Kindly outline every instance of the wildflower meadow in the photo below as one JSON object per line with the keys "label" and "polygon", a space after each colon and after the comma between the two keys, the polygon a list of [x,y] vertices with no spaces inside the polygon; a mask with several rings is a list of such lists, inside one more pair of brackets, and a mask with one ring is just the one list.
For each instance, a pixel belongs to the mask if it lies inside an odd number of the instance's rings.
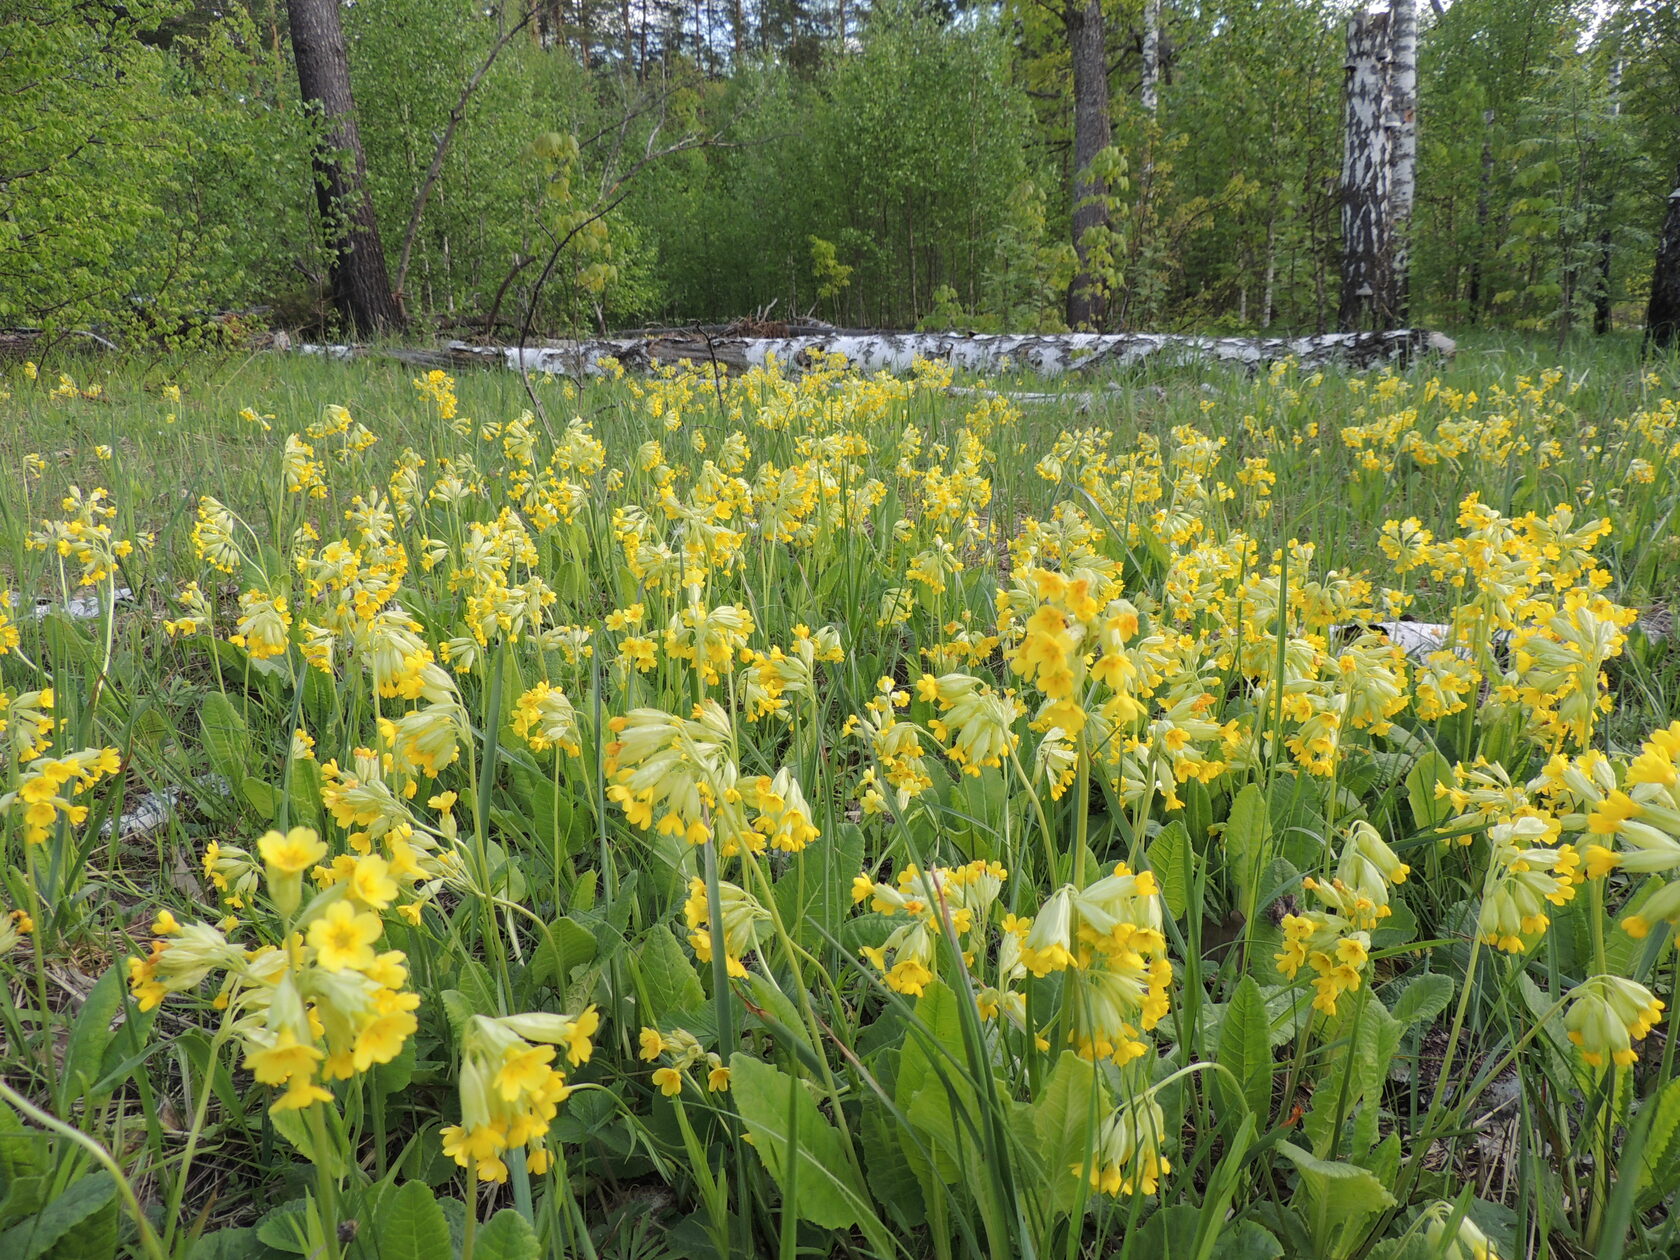
{"label": "wildflower meadow", "polygon": [[0,378],[0,775],[0,1257],[393,1260],[778,1256],[1452,1260],[1680,1255],[1680,1083],[1671,1028],[1680,904],[1680,656],[1667,607],[1680,583],[1680,374],[1619,347],[1554,361],[1521,343],[1469,343],[1454,361],[1364,372],[1172,368],[1029,395],[925,362],[910,376],[864,376],[835,361],[731,373],[707,363],[573,380],[283,356],[10,366]]}

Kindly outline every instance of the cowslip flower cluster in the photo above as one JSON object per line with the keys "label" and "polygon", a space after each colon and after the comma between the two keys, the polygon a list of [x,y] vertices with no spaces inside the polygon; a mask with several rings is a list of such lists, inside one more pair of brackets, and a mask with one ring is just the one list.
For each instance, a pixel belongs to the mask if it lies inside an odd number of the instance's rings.
{"label": "cowslip flower cluster", "polygon": [[378,948],[386,929],[377,911],[390,900],[376,869],[356,873],[302,903],[304,872],[327,855],[326,846],[306,827],[283,834],[271,831],[258,842],[268,896],[284,925],[280,942],[246,949],[230,941],[221,928],[202,923],[181,923],[167,910],[156,916],[149,956],[128,959],[128,983],[142,1010],[155,1008],[170,995],[192,992],[213,974],[223,978],[214,1004],[227,1012],[228,1027],[245,1048],[244,1065],[260,1083],[283,1091],[271,1106],[274,1111],[297,1110],[334,1100],[326,1083],[349,1078],[395,1058],[417,1027],[418,995],[406,989],[408,974],[403,952]]}
{"label": "cowslip flower cluster", "polygon": [[704,1064],[706,1092],[713,1093],[728,1091],[731,1080],[730,1069],[716,1052],[706,1051],[697,1038],[685,1028],[675,1028],[667,1032],[651,1027],[643,1027],[639,1035],[639,1057],[646,1063],[664,1062],[652,1072],[651,1081],[665,1097],[675,1097],[682,1092],[689,1071]]}
{"label": "cowslip flower cluster", "polygon": [[0,813],[8,813],[21,805],[25,843],[32,845],[44,843],[61,817],[74,827],[86,821],[88,806],[76,803],[74,799],[121,769],[120,754],[112,748],[95,749],[89,748],[60,757],[37,756],[22,769],[16,790],[0,796]]}
{"label": "cowslip flower cluster", "polygon": [[867,901],[874,913],[911,920],[895,926],[880,946],[862,946],[860,953],[882,976],[887,986],[898,992],[918,996],[936,977],[938,941],[947,927],[958,939],[966,965],[972,966],[985,940],[985,923],[1008,875],[1000,863],[978,860],[959,867],[936,867],[924,872],[912,864],[899,872],[892,883],[876,881],[864,873],[854,878],[852,892],[854,904]]}
{"label": "cowslip flower cluster", "polygon": [[684,919],[690,931],[689,941],[700,963],[710,963],[720,939],[728,976],[745,979],[747,973],[742,959],[757,946],[761,926],[771,921],[771,915],[756,898],[737,885],[726,881],[718,881],[718,892],[721,917],[721,930],[713,925],[706,881],[697,877],[691,880],[683,909]]}
{"label": "cowslip flower cluster", "polygon": [[1055,972],[1067,972],[1068,1039],[1080,1056],[1089,1060],[1110,1059],[1119,1066],[1146,1053],[1144,1037],[1168,1012],[1173,968],[1166,955],[1162,898],[1152,871],[1134,873],[1122,862],[1108,875],[1083,888],[1068,883],[1050,895],[1031,919],[1005,918],[1004,930],[1020,937],[1019,963],[1040,978]]}
{"label": "cowslip flower cluster", "polygon": [[459,1088],[461,1124],[444,1127],[441,1137],[444,1152],[463,1168],[474,1168],[479,1182],[505,1182],[510,1172],[503,1155],[523,1146],[528,1170],[539,1175],[549,1170],[553,1157],[544,1140],[559,1108],[572,1091],[563,1068],[555,1064],[559,1047],[572,1067],[589,1061],[601,1019],[592,1004],[576,1014],[528,1013],[497,1017],[472,1015],[462,1028]]}
{"label": "cowslip flower cluster", "polygon": [[1569,992],[1564,1022],[1568,1039],[1580,1050],[1582,1059],[1589,1067],[1630,1066],[1638,1059],[1633,1044],[1645,1038],[1660,1021],[1664,1004],[1643,985],[1620,976],[1597,975],[1589,977]]}
{"label": "cowslip flower cluster", "polygon": [[1313,971],[1314,1007],[1327,1015],[1336,1015],[1341,994],[1359,990],[1369,957],[1370,935],[1390,913],[1389,888],[1405,880],[1410,871],[1369,823],[1362,820],[1354,824],[1344,837],[1335,874],[1329,881],[1307,877],[1302,887],[1321,903],[1318,907],[1282,916],[1283,948],[1275,957],[1279,972],[1292,981],[1304,965]]}

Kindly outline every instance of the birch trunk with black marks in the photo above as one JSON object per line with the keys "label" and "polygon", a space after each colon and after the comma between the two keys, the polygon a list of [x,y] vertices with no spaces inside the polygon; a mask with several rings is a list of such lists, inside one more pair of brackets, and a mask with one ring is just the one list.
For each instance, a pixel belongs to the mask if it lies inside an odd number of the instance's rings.
{"label": "birch trunk with black marks", "polygon": [[1092,175],[1089,169],[1099,153],[1109,145],[1111,137],[1105,27],[1101,0],[1068,0],[1063,16],[1071,54],[1074,101],[1074,114],[1072,238],[1077,260],[1076,271],[1067,296],[1067,322],[1073,328],[1101,328],[1106,314],[1106,304],[1100,281],[1090,273],[1088,232],[1107,225],[1106,184]]}
{"label": "birch trunk with black marks", "polygon": [[1388,13],[1365,11],[1348,20],[1341,217],[1343,243],[1341,295],[1338,322],[1344,332],[1380,327],[1385,262],[1389,254],[1388,234],[1391,166],[1385,122],[1387,113]]}
{"label": "birch trunk with black marks", "polygon": [[301,99],[307,108],[318,114],[320,126],[312,156],[318,208],[328,249],[331,299],[348,324],[360,334],[403,325],[392,291],[371,198],[367,189],[365,159],[355,119],[345,41],[339,19],[338,0],[286,0]]}
{"label": "birch trunk with black marks", "polygon": [[1381,313],[1384,327],[1400,327],[1408,318],[1409,294],[1410,237],[1416,184],[1418,84],[1418,26],[1415,0],[1392,0],[1390,11],[1390,90],[1389,115],[1391,126],[1390,160],[1391,164],[1389,246]]}
{"label": "birch trunk with black marks", "polygon": [[1152,120],[1158,115],[1159,97],[1162,0],[1145,0],[1142,46],[1142,75],[1140,89],[1140,104]]}
{"label": "birch trunk with black marks", "polygon": [[[856,332],[828,331],[781,337],[756,337],[691,330],[558,342],[542,346],[486,346],[455,342],[442,349],[385,350],[377,352],[422,366],[458,367],[502,365],[515,370],[582,376],[600,374],[604,358],[636,371],[684,361],[742,371],[775,362],[793,371],[803,370],[819,356],[841,356],[857,371],[909,373],[919,359],[947,363],[960,370],[991,374],[1013,372],[1047,377],[1148,366],[1221,362],[1254,368],[1287,358],[1310,370],[1335,364],[1356,368],[1405,363],[1429,355],[1449,356],[1457,349],[1452,339],[1420,328],[1380,332],[1334,333],[1289,338],[1225,337],[1144,333],[1114,334],[1075,333],[1062,335]],[[360,352],[355,346],[302,346],[299,351],[349,359]]]}
{"label": "birch trunk with black marks", "polygon": [[1649,349],[1672,351],[1680,347],[1680,175],[1677,175],[1677,185],[1667,198],[1667,212],[1658,240],[1646,318],[1645,347]]}

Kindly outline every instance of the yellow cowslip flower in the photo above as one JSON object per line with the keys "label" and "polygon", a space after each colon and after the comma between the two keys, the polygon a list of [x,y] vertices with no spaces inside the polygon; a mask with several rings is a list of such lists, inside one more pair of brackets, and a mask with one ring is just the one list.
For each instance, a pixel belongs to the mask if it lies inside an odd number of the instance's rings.
{"label": "yellow cowslip flower", "polygon": [[383,927],[376,915],[355,909],[349,902],[339,901],[331,905],[307,927],[307,942],[315,952],[315,961],[330,972],[347,969],[362,970],[372,966],[376,957],[373,945],[383,933]]}
{"label": "yellow cowslip flower", "polygon": [[17,789],[0,797],[0,813],[9,813],[21,803],[24,837],[27,844],[44,844],[58,819],[62,818],[72,825],[80,825],[87,817],[88,807],[74,803],[74,798],[121,769],[120,754],[114,749],[93,749],[89,748],[58,758],[38,756],[27,765],[19,776]]}
{"label": "yellow cowslip flower", "polygon": [[289,644],[289,631],[293,621],[284,596],[271,596],[257,589],[251,589],[240,595],[240,610],[235,633],[229,637],[229,643],[245,648],[253,660],[260,660],[284,654]]}
{"label": "yellow cowslip flower", "polygon": [[1606,975],[1591,976],[1570,991],[1564,1022],[1569,1040],[1581,1050],[1583,1061],[1590,1067],[1601,1068],[1608,1065],[1629,1066],[1637,1060],[1637,1053],[1632,1043],[1643,1039],[1660,1021],[1664,1004],[1642,985],[1622,977]]}
{"label": "yellow cowslip flower", "polygon": [[546,683],[540,683],[521,695],[515,706],[512,722],[515,731],[538,753],[556,746],[571,756],[580,754],[579,729],[575,708],[563,691]]}
{"label": "yellow cowslip flower", "polygon": [[[755,947],[760,925],[770,920],[770,913],[750,894],[733,883],[720,881],[718,887],[720,906],[723,919],[721,937],[727,973],[743,980],[748,975],[741,959]],[[706,881],[695,877],[690,883],[689,894],[683,909],[685,921],[690,930],[688,939],[700,962],[710,963],[719,934],[711,922]]]}
{"label": "yellow cowslip flower", "polygon": [[1480,1227],[1467,1215],[1462,1216],[1454,1233],[1449,1236],[1446,1232],[1446,1224],[1455,1212],[1454,1205],[1445,1201],[1439,1201],[1424,1212],[1429,1221],[1425,1236],[1431,1254],[1444,1260],[1501,1260],[1500,1254],[1492,1241]]}
{"label": "yellow cowslip flower", "polygon": [[1569,844],[1549,848],[1539,843],[1557,835],[1556,821],[1533,815],[1493,826],[1487,834],[1492,848],[1485,891],[1477,923],[1483,941],[1507,952],[1524,952],[1533,938],[1544,931],[1551,921],[1545,905],[1563,906],[1573,898],[1576,886],[1586,878],[1579,852]]}
{"label": "yellow cowslip flower", "polygon": [[1072,1167],[1074,1173],[1087,1179],[1092,1189],[1111,1196],[1152,1195],[1157,1192],[1160,1179],[1170,1173],[1171,1165],[1160,1153],[1166,1135],[1164,1113],[1150,1092],[1136,1098],[1124,1100],[1102,1121],[1092,1159]]}
{"label": "yellow cowslip flower", "polygon": [[269,893],[281,915],[290,918],[300,904],[303,872],[321,861],[328,849],[312,828],[296,827],[283,835],[277,831],[269,831],[258,841],[258,851],[263,860]]}
{"label": "yellow cowslip flower", "polygon": [[479,1181],[504,1182],[509,1173],[502,1155],[511,1148],[526,1147],[528,1168],[539,1172],[551,1166],[543,1141],[559,1108],[571,1091],[563,1071],[554,1065],[555,1046],[564,1045],[573,1064],[589,1059],[591,1038],[599,1026],[599,1017],[593,1005],[575,1016],[533,1012],[502,1017],[472,1016],[462,1028],[460,1090],[462,1124],[445,1127],[441,1135],[444,1152],[463,1168],[475,1165]]}

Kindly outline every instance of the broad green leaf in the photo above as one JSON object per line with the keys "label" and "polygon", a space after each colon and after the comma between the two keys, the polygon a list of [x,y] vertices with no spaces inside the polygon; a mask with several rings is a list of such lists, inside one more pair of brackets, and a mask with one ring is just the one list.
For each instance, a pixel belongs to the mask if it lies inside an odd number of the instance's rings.
{"label": "broad green leaf", "polygon": [[1222,1073],[1217,1073],[1218,1087],[1233,1103],[1240,1099],[1255,1117],[1257,1128],[1264,1130],[1271,1108],[1271,1087],[1273,1063],[1265,996],[1252,976],[1245,976],[1237,987],[1222,1019],[1215,1060],[1235,1077],[1235,1084]]}
{"label": "broad green leaf", "polygon": [[1175,819],[1165,825],[1146,849],[1149,866],[1157,878],[1169,913],[1176,918],[1185,914],[1191,883],[1191,846],[1183,823]]}
{"label": "broad green leaf", "polygon": [[[1181,1204],[1163,1208],[1143,1222],[1130,1254],[1141,1257],[1161,1257],[1167,1260],[1199,1260],[1197,1246],[1202,1224],[1200,1209],[1193,1206]],[[1242,1221],[1233,1225],[1220,1222],[1212,1241],[1207,1260],[1276,1260],[1283,1255],[1283,1248],[1271,1233],[1254,1221]]]}
{"label": "broad green leaf", "polygon": [[[731,1094],[755,1150],[779,1187],[786,1193],[792,1173],[795,1182],[793,1210],[800,1218],[826,1229],[845,1229],[860,1223],[871,1214],[868,1193],[848,1159],[840,1135],[819,1110],[803,1083],[749,1055],[738,1053],[731,1057]],[[797,1133],[790,1133],[790,1115]]]}
{"label": "broad green leaf", "polygon": [[1029,1108],[1032,1124],[1043,1163],[1043,1194],[1053,1213],[1071,1213],[1084,1190],[1076,1169],[1088,1166],[1095,1142],[1097,1125],[1105,1110],[1094,1065],[1069,1051],[1063,1052],[1045,1085]]}
{"label": "broad green leaf", "polygon": [[473,1253],[474,1260],[542,1260],[540,1242],[532,1225],[513,1208],[504,1208],[499,1211],[477,1232]]}
{"label": "broad green leaf", "polygon": [[383,1197],[377,1213],[378,1249],[380,1260],[436,1260],[447,1253],[449,1246],[449,1230],[444,1214],[431,1189],[422,1182],[408,1181]]}
{"label": "broad green leaf", "polygon": [[235,791],[243,784],[253,763],[248,733],[244,719],[227,696],[220,692],[211,692],[202,702],[199,712],[200,725],[212,765]]}
{"label": "broad green leaf", "polygon": [[851,881],[863,867],[864,836],[856,824],[846,822],[794,858],[775,886],[775,894],[782,917],[796,939],[807,948],[819,949],[827,935],[832,935],[852,912]]}
{"label": "broad green leaf", "polygon": [[[1671,1192],[1680,1176],[1680,1142],[1675,1141],[1680,1131],[1680,1077],[1668,1082],[1654,1098],[1644,1104],[1644,1108],[1654,1108],[1637,1176],[1636,1191],[1641,1203],[1660,1198]],[[1657,1196],[1649,1195],[1652,1190],[1658,1190]]]}
{"label": "broad green leaf", "polygon": [[188,1260],[248,1260],[268,1254],[269,1250],[259,1239],[256,1229],[248,1227],[239,1227],[219,1230],[199,1237],[188,1254]]}
{"label": "broad green leaf", "polygon": [[1299,1197],[1306,1200],[1302,1213],[1313,1233],[1316,1246],[1320,1254],[1333,1259],[1347,1255],[1362,1240],[1364,1227],[1371,1218],[1394,1204],[1394,1198],[1371,1171],[1353,1164],[1319,1159],[1297,1146],[1286,1142],[1276,1148],[1295,1165],[1301,1177]]}
{"label": "broad green leaf", "polygon": [[532,983],[563,988],[569,979],[573,968],[593,961],[598,954],[598,944],[593,934],[573,919],[565,917],[547,926],[534,951],[528,974]]}
{"label": "broad green leaf", "polygon": [[1436,785],[1450,785],[1453,777],[1451,763],[1438,751],[1432,749],[1422,755],[1406,775],[1405,784],[1407,797],[1416,826],[1420,830],[1429,830],[1441,826],[1452,813],[1450,801],[1443,797],[1436,797]]}
{"label": "broad green leaf", "polygon": [[1415,976],[1404,988],[1394,1003],[1392,1012],[1394,1019],[1403,1025],[1431,1021],[1445,1010],[1452,1000],[1455,984],[1452,978],[1440,973],[1424,973]]}
{"label": "broad green leaf", "polygon": [[699,1007],[705,1000],[705,993],[692,963],[669,928],[660,923],[649,930],[635,951],[635,965],[649,1009],[642,1016],[644,1022],[653,1025],[681,1011]]}
{"label": "broad green leaf", "polygon": [[32,1215],[0,1234],[0,1256],[8,1260],[38,1260],[52,1251],[62,1238],[112,1201],[116,1192],[115,1182],[108,1172],[103,1170],[80,1177]]}
{"label": "broad green leaf", "polygon": [[1266,849],[1272,832],[1272,822],[1265,796],[1258,785],[1251,782],[1239,792],[1233,802],[1222,836],[1227,866],[1234,883],[1243,893],[1245,899],[1258,896],[1256,885],[1265,860]]}
{"label": "broad green leaf", "polygon": [[112,1024],[123,1004],[126,986],[118,968],[114,966],[105,971],[89,992],[71,1028],[64,1051],[61,1086],[62,1110],[67,1111],[69,1101],[85,1094],[101,1076],[101,1066],[113,1036]]}
{"label": "broad green leaf", "polygon": [[878,1098],[871,1097],[863,1108],[859,1137],[866,1180],[876,1200],[886,1206],[896,1224],[903,1230],[919,1228],[926,1221],[926,1209],[918,1178],[906,1157],[897,1121]]}

